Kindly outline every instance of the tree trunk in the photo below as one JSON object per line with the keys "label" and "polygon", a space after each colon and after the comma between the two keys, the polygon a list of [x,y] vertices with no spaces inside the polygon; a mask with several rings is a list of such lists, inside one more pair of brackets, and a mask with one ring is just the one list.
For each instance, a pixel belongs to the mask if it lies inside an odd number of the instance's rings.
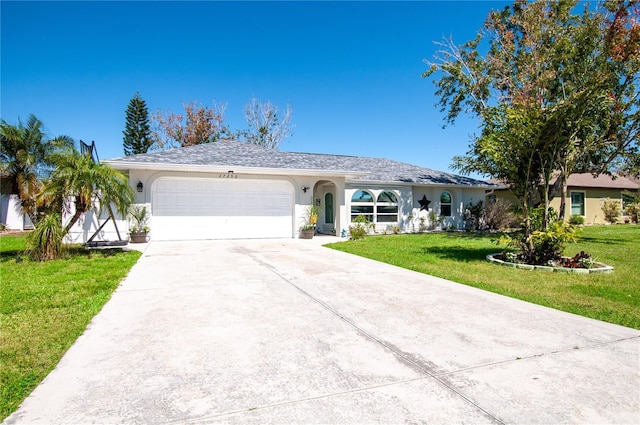
{"label": "tree trunk", "polygon": [[63,240],[64,238],[69,232],[73,225],[77,222],[80,217],[84,212],[85,211],[76,210],[73,216],[66,226],[65,227],[62,233],[62,236]]}
{"label": "tree trunk", "polygon": [[62,240],[67,235],[72,227],[87,210],[88,210],[87,205],[80,196],[77,196],[74,203],[75,207],[75,212],[71,219],[65,227],[62,233]]}
{"label": "tree trunk", "polygon": [[559,217],[560,220],[564,220],[566,215],[566,200],[568,192],[567,175],[563,172],[560,177],[561,178],[562,178],[561,182],[562,186]]}

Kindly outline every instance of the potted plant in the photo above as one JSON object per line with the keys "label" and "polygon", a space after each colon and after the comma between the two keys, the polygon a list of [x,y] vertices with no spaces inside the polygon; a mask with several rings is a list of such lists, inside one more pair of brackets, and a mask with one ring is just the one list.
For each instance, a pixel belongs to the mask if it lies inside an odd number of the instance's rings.
{"label": "potted plant", "polygon": [[129,221],[130,225],[129,229],[130,235],[130,243],[143,243],[147,242],[148,233],[150,229],[147,224],[149,217],[147,207],[143,205],[136,205],[131,208],[129,212]]}
{"label": "potted plant", "polygon": [[313,204],[308,206],[303,217],[305,221],[303,225],[300,228],[300,239],[310,239],[314,237],[317,221],[319,207]]}

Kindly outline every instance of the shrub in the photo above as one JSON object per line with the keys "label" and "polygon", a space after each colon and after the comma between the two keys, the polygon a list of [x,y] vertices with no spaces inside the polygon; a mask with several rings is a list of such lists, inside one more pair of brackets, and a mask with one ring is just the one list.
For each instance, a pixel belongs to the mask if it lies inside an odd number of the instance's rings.
{"label": "shrub", "polygon": [[402,230],[399,225],[395,224],[389,227],[389,230],[394,234],[398,234],[402,233]]}
{"label": "shrub", "polygon": [[40,220],[34,231],[29,234],[26,239],[26,247],[25,252],[29,258],[38,261],[45,261],[60,258],[62,254],[62,245],[63,231],[60,214],[49,214]]}
{"label": "shrub", "polygon": [[624,213],[629,216],[630,221],[637,224],[640,211],[640,188],[636,193],[626,190],[622,192],[623,202],[625,204],[624,209]]}
{"label": "shrub", "polygon": [[470,203],[465,206],[464,219],[465,226],[465,230],[470,231],[474,231],[481,228],[484,224],[485,209],[483,206],[483,202],[479,201],[477,204]]}
{"label": "shrub", "polygon": [[[532,231],[543,231],[544,206],[542,206],[531,210],[530,214],[531,226]],[[548,210],[548,222],[549,226],[558,220],[558,214],[551,206]]]}
{"label": "shrub", "polygon": [[434,209],[430,210],[428,214],[429,224],[430,229],[433,230],[437,228],[435,227],[441,226],[444,221],[444,217],[439,215]]}
{"label": "shrub", "polygon": [[627,205],[625,209],[625,213],[630,216],[630,220],[634,223],[638,223],[638,219],[640,212],[640,202],[635,202]]}
{"label": "shrub", "polygon": [[353,221],[354,224],[349,227],[349,231],[351,239],[354,240],[362,239],[369,234],[369,233],[373,228],[374,224],[370,222],[364,215],[358,215]]}
{"label": "shrub", "polygon": [[601,208],[605,216],[605,220],[611,224],[616,223],[621,215],[621,205],[619,200],[613,200],[609,198],[601,199]]}
{"label": "shrub", "polygon": [[484,220],[485,226],[492,230],[501,230],[510,226],[515,219],[515,215],[511,210],[511,205],[508,201],[498,198],[487,203],[484,213]]}
{"label": "shrub", "polygon": [[539,230],[533,232],[528,239],[524,241],[530,249],[529,252],[525,252],[528,264],[536,264],[543,265],[547,264],[551,261],[559,261],[564,251],[565,244],[568,242],[574,242],[577,240],[576,235],[576,229],[573,225],[555,221],[549,225],[546,231]]}
{"label": "shrub", "polygon": [[507,243],[508,245],[519,249],[518,259],[522,262],[528,264],[543,265],[547,265],[551,262],[556,262],[561,260],[564,250],[566,242],[575,242],[577,239],[575,226],[559,221],[555,221],[550,223],[546,231],[538,230],[533,231],[529,237],[525,238],[523,233],[519,232],[512,236],[503,234],[497,243]]}
{"label": "shrub", "polygon": [[585,221],[585,219],[583,216],[579,215],[571,215],[570,219],[569,220],[569,224],[574,225],[584,225]]}
{"label": "shrub", "polygon": [[419,230],[420,232],[424,232],[426,229],[426,217],[424,216],[420,216],[419,219]]}

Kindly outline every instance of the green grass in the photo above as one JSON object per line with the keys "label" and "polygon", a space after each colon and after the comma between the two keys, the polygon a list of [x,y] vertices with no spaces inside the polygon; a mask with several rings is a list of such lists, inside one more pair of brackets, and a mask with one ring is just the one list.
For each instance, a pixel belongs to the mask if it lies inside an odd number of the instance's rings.
{"label": "green grass", "polygon": [[519,270],[488,263],[485,258],[488,254],[502,251],[505,246],[498,246],[492,241],[497,235],[461,233],[444,233],[373,236],[360,240],[326,245],[332,248],[464,284],[568,312],[633,328],[640,329],[640,226],[626,225],[585,227],[580,233],[580,241],[566,245],[565,253],[572,256],[581,251],[589,252],[596,261],[615,267],[614,273],[582,275]]}
{"label": "green grass", "polygon": [[56,365],[67,350],[82,333],[92,319],[101,309],[121,281],[141,255],[136,251],[125,252],[120,250],[88,251],[80,248],[70,249],[65,259],[40,263],[26,260],[21,255],[24,245],[24,236],[2,235],[0,241],[0,420],[7,417]]}

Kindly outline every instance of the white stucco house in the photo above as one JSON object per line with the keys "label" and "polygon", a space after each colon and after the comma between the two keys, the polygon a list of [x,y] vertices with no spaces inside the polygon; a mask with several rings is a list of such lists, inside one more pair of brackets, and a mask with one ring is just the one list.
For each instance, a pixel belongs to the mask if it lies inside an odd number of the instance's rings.
{"label": "white stucco house", "polygon": [[[420,216],[428,224],[429,209],[443,218],[442,226],[459,228],[463,226],[464,205],[484,200],[485,190],[494,187],[490,183],[382,158],[277,151],[237,141],[225,140],[218,142],[124,157],[103,161],[112,167],[127,173],[138,203],[150,206],[150,237],[154,240],[232,239],[239,238],[297,238],[306,208],[313,203],[320,208],[316,232],[340,235],[347,231],[353,219],[362,213],[374,224],[377,232],[383,232],[389,226],[396,225],[407,232],[419,230]],[[70,239],[75,242],[82,242],[94,232],[99,220],[88,216],[74,228]],[[126,220],[117,220],[121,233],[127,234]],[[116,235],[105,225],[105,240]]]}

